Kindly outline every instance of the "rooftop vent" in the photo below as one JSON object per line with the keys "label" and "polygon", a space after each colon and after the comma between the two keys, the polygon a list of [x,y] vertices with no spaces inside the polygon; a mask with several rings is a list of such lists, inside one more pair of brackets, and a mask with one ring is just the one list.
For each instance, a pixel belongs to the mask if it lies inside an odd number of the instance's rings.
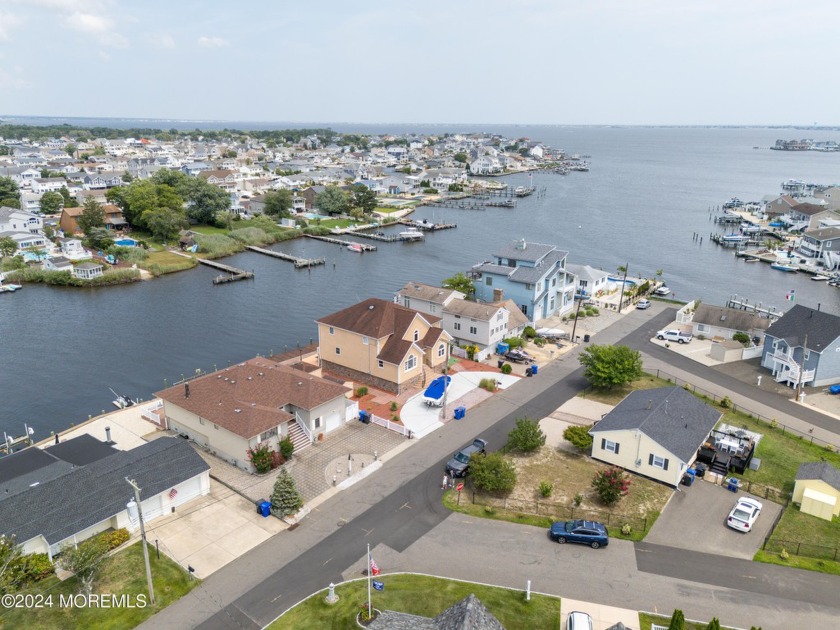
{"label": "rooftop vent", "polygon": [[372,304],[368,306],[369,310],[374,310],[374,305]]}
{"label": "rooftop vent", "polygon": [[241,409],[240,408],[236,408],[234,409],[235,413],[241,413]]}
{"label": "rooftop vent", "polygon": [[253,380],[252,376],[248,376],[247,379],[249,380]]}

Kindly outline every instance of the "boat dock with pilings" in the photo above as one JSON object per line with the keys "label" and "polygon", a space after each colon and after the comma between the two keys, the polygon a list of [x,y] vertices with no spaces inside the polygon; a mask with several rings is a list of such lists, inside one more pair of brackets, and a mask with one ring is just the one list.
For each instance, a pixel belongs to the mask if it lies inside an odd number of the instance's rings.
{"label": "boat dock with pilings", "polygon": [[398,223],[416,228],[422,231],[436,231],[446,229],[452,229],[457,227],[457,224],[439,223],[432,223],[422,220],[400,219]]}
{"label": "boat dock with pilings", "polygon": [[728,308],[747,311],[765,316],[774,321],[782,316],[784,313],[777,311],[775,306],[763,307],[761,302],[751,304],[747,298],[740,298],[736,295],[732,295],[728,300],[726,304]]}
{"label": "boat dock with pilings", "polygon": [[222,284],[245,279],[250,279],[254,277],[254,272],[244,270],[234,267],[212,260],[197,258],[198,263],[223,271],[229,275],[220,275],[213,279],[213,284]]}
{"label": "boat dock with pilings", "polygon": [[[357,245],[362,251],[369,252],[376,251],[377,247],[373,245],[354,243],[340,239],[325,236],[306,234],[305,237],[317,240],[340,245],[344,247],[348,247],[351,245]],[[354,236],[359,235],[354,232]]]}
{"label": "boat dock with pilings", "polygon": [[250,245],[246,247],[249,250],[293,263],[296,268],[307,268],[325,264],[326,260],[323,258],[307,259],[294,256],[273,250],[266,249],[259,247]]}

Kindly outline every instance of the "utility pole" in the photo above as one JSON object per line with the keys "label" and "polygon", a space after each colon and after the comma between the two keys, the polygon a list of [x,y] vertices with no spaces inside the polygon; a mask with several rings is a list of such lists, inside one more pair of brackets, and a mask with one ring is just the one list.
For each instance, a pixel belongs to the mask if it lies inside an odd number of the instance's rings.
{"label": "utility pole", "polygon": [[807,349],[807,341],[808,337],[807,332],[804,337],[803,346],[803,355],[802,362],[800,366],[797,385],[797,390],[795,399],[797,402],[801,402],[804,394],[803,374],[805,370],[805,366]]}
{"label": "utility pole", "polygon": [[137,506],[141,533],[141,539],[144,557],[148,588],[151,606],[155,604],[155,599],[150,564],[148,549],[146,543],[146,537],[142,512],[140,494],[140,489],[134,480],[130,480],[126,476],[125,481],[134,488],[135,500]]}
{"label": "utility pole", "polygon": [[618,313],[620,314],[622,309],[624,290],[625,292],[626,280],[629,266],[628,262],[624,267],[624,275],[622,281],[620,297],[618,308]]}
{"label": "utility pole", "polygon": [[572,343],[576,343],[575,335],[577,322],[578,320],[578,316],[583,300],[582,295],[578,302],[577,308],[576,310],[572,333],[571,338]]}

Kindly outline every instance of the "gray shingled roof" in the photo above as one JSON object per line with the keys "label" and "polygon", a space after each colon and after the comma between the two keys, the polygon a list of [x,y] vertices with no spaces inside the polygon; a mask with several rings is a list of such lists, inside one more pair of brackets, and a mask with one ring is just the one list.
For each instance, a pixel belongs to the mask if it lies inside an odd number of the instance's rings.
{"label": "gray shingled roof", "polygon": [[512,281],[523,283],[535,283],[542,279],[545,274],[553,269],[554,265],[568,254],[562,251],[557,250],[551,252],[542,259],[539,265],[535,267],[517,266],[509,278]]}
{"label": "gray shingled roof", "polygon": [[694,324],[706,324],[712,326],[745,332],[756,329],[767,329],[771,323],[769,319],[747,311],[724,307],[705,304],[701,304],[697,309],[692,319]]}
{"label": "gray shingled roof", "polygon": [[840,336],[840,317],[797,304],[767,329],[766,334],[778,339],[784,339],[790,346],[795,347],[803,346],[807,334],[807,348],[820,353]]}
{"label": "gray shingled roof", "polygon": [[71,471],[57,478],[0,501],[0,533],[14,536],[22,543],[40,534],[51,544],[59,542],[124,510],[134,493],[124,478],[134,478],[142,491],[142,498],[146,499],[160,493],[209,469],[209,467],[187,442],[179,438],[163,437],[128,451],[122,451]]}
{"label": "gray shingled roof", "polygon": [[518,240],[507,244],[492,254],[496,257],[501,258],[536,262],[550,252],[556,249],[553,245],[525,242],[525,248],[523,249],[516,247],[522,241]]}
{"label": "gray shingled roof", "polygon": [[649,390],[639,390],[630,393],[592,429],[591,433],[637,429],[685,462],[689,461],[717,423],[722,414],[704,403],[681,387],[674,386]]}
{"label": "gray shingled roof", "polygon": [[795,478],[797,480],[809,480],[818,479],[823,481],[840,492],[840,470],[826,462],[807,462],[801,464],[797,471]]}

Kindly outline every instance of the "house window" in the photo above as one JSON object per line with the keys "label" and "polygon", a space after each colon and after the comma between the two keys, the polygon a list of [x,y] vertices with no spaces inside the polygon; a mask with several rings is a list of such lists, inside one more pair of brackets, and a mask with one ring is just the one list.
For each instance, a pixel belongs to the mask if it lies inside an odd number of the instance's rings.
{"label": "house window", "polygon": [[602,439],[601,446],[602,450],[611,452],[615,454],[619,454],[619,450],[620,445],[617,443],[606,439]]}
{"label": "house window", "polygon": [[555,278],[552,278],[552,282],[551,285],[552,287],[556,286],[557,280],[556,276]]}
{"label": "house window", "polygon": [[477,334],[477,327],[473,326],[470,326],[470,334],[475,335]]}
{"label": "house window", "polygon": [[804,352],[804,361],[808,361],[810,359],[811,351],[807,349],[805,349]]}
{"label": "house window", "polygon": [[527,315],[528,311],[528,306],[524,304],[519,306],[523,314]]}
{"label": "house window", "polygon": [[430,313],[435,313],[436,311],[436,305],[432,303],[429,308],[430,308]]}
{"label": "house window", "polygon": [[526,283],[526,290],[532,290],[534,285],[531,283]]}
{"label": "house window", "polygon": [[362,340],[363,345],[368,345],[368,337],[363,335]]}
{"label": "house window", "polygon": [[461,330],[461,324],[457,322],[455,322],[454,325],[454,330]]}
{"label": "house window", "polygon": [[204,425],[204,419],[200,417],[199,416],[199,421],[200,425]]}
{"label": "house window", "polygon": [[485,278],[485,282],[486,286],[492,286],[492,277],[490,276],[486,276]]}
{"label": "house window", "polygon": [[413,336],[414,341],[417,342],[419,339],[419,331],[417,330],[415,330]]}
{"label": "house window", "polygon": [[417,365],[417,359],[415,355],[411,355],[405,363],[404,368],[405,371],[410,371],[414,369]]}
{"label": "house window", "polygon": [[380,369],[384,368],[384,361],[382,360],[378,360],[378,366]]}
{"label": "house window", "polygon": [[409,306],[410,308],[410,299],[407,297],[405,297],[404,300],[404,306],[408,308]]}
{"label": "house window", "polygon": [[669,460],[666,458],[660,457],[650,453],[649,460],[649,465],[659,468],[666,471],[668,470],[668,466]]}
{"label": "house window", "polygon": [[316,417],[314,420],[314,428],[317,429],[321,427],[322,423],[322,418],[320,417]]}
{"label": "house window", "polygon": [[704,332],[707,330],[707,326],[704,324],[698,324],[697,327],[698,332]]}
{"label": "house window", "polygon": [[440,344],[440,345],[438,349],[438,357],[444,357],[446,353],[444,344]]}
{"label": "house window", "polygon": [[334,334],[334,327],[329,327],[329,334],[332,335]]}
{"label": "house window", "polygon": [[261,442],[268,440],[272,437],[277,436],[277,429],[278,428],[274,427],[260,434],[260,438],[259,438]]}
{"label": "house window", "polygon": [[340,355],[341,354],[341,350],[340,347],[336,347],[335,350],[336,355]]}

